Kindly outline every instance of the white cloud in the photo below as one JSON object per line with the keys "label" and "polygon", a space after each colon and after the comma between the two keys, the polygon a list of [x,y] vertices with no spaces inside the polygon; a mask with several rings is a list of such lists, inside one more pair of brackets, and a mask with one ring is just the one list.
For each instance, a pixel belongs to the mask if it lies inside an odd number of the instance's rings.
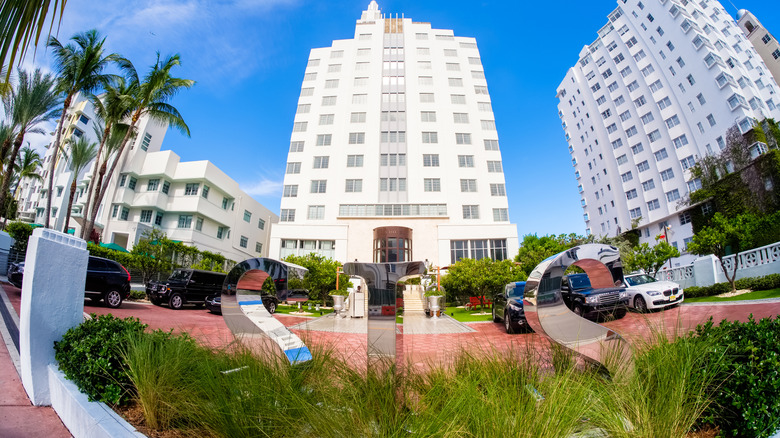
{"label": "white cloud", "polygon": [[241,189],[251,196],[255,197],[278,196],[281,194],[281,190],[283,186],[283,182],[270,180],[266,178],[263,178],[257,181],[239,184]]}

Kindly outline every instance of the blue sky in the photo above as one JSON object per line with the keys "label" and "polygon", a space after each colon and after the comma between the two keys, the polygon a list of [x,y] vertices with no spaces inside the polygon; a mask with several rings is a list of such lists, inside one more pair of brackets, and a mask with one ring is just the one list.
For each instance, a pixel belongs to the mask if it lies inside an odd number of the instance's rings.
{"label": "blue sky", "polygon": [[[195,87],[178,95],[172,103],[180,110],[191,129],[191,139],[170,129],[162,147],[173,150],[186,161],[208,159],[239,183],[244,190],[278,214],[291,128],[304,71],[310,48],[330,46],[332,40],[353,38],[355,22],[370,0],[324,2],[293,0],[102,0],[69,0],[58,36],[62,42],[79,31],[95,28],[107,37],[107,48],[130,59],[141,73],[154,61],[156,51],[166,54],[180,53],[183,65],[175,74],[198,81]],[[518,234],[584,233],[585,228],[574,176],[556,107],[555,91],[569,67],[577,61],[580,48],[596,39],[596,31],[606,23],[606,17],[618,4],[613,1],[560,1],[545,11],[544,4],[519,1],[446,1],[378,0],[381,11],[431,23],[434,28],[453,29],[456,35],[477,38],[493,104],[503,157],[511,222],[518,224]],[[744,0],[735,6],[751,10],[774,35],[780,35],[780,12],[775,1]],[[39,47],[35,60],[27,59],[25,65],[48,66],[47,52]],[[733,17],[737,10],[730,2],[722,3]],[[46,140],[36,139],[32,144],[43,145]]]}

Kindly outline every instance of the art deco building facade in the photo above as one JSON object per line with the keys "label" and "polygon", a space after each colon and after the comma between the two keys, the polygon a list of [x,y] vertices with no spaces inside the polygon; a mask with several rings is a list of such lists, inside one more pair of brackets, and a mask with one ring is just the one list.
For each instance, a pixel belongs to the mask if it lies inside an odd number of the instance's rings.
{"label": "art deco building facade", "polygon": [[[219,253],[234,261],[267,255],[271,225],[278,220],[277,216],[239,188],[238,184],[209,161],[181,162],[179,156],[172,151],[160,151],[167,128],[154,122],[147,117],[142,117],[138,124],[138,134],[130,143],[108,184],[107,192],[98,212],[96,227],[103,243],[114,243],[129,250],[143,236],[143,232],[154,227],[162,230],[172,239],[209,251]],[[55,229],[63,230],[69,192],[73,178],[77,178],[77,188],[73,204],[70,228],[79,235],[84,222],[83,213],[87,186],[92,176],[94,162],[78,175],[74,176],[62,154],[55,158],[50,146],[44,157],[44,169],[48,169],[51,159],[57,159],[50,222]],[[20,218],[31,223],[44,224],[48,177],[42,181],[26,180],[22,182],[19,193]],[[97,143],[93,127],[96,119],[90,101],[77,99],[67,115],[63,130],[63,138],[86,138]]]}
{"label": "art deco building facade", "polygon": [[[736,124],[742,132],[750,130],[755,119],[780,118],[778,88],[769,71],[735,21],[716,0],[698,2],[670,0],[619,0],[617,8],[609,15],[607,24],[598,31],[598,38],[580,52],[578,62],[567,73],[557,90],[558,107],[580,194],[587,233],[612,236],[638,225],[643,241],[654,242],[657,235],[663,234],[683,252],[693,233],[683,200],[701,184],[691,178],[690,169],[701,157],[719,153],[725,146],[726,130]],[[762,144],[755,144],[755,153],[762,153]],[[693,257],[687,255],[676,262],[684,263]]]}
{"label": "art deco building facade", "polygon": [[[780,44],[777,40],[761,23],[753,14],[744,9],[739,11],[738,16],[738,23],[743,32],[767,67],[776,82],[780,81]],[[759,82],[756,86],[762,86]]]}
{"label": "art deco building facade", "polygon": [[452,30],[432,29],[430,23],[415,22],[405,17],[384,17],[373,0],[356,25],[354,39],[336,40],[330,47],[312,49],[303,80],[291,138],[279,224],[272,229],[270,256],[275,257],[316,252],[341,261],[382,261],[427,260],[443,266],[465,257],[503,259],[513,257],[518,248],[517,228],[509,222],[507,196],[497,130],[481,59],[475,38],[455,37]]}

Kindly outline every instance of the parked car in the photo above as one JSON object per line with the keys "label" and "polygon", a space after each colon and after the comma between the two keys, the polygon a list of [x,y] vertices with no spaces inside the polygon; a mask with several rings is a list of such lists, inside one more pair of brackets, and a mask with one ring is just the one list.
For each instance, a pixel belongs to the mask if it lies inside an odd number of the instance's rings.
{"label": "parked car", "polygon": [[525,317],[523,305],[523,297],[526,281],[507,283],[504,291],[494,296],[493,303],[493,321],[497,323],[503,322],[507,333],[511,334],[518,333],[521,329],[526,330],[529,328]]}
{"label": "parked car", "polygon": [[[221,314],[221,295],[214,295],[206,298],[205,303],[206,309],[213,313],[217,314]],[[278,306],[279,299],[276,296],[263,294],[262,297],[262,301],[269,313],[274,314]]]}
{"label": "parked car", "polygon": [[625,276],[625,281],[628,286],[629,305],[636,310],[640,312],[645,312],[649,310],[667,308],[684,302],[684,292],[677,283],[666,281],[659,281],[649,275],[643,274]]}
{"label": "parked car", "polygon": [[[120,307],[123,301],[128,298],[131,290],[130,283],[131,277],[127,269],[116,261],[89,255],[85,285],[85,297],[89,298],[94,302],[104,301],[107,307],[114,308]],[[18,288],[22,287],[25,262],[12,263],[7,274],[9,281]]]}
{"label": "parked car", "polygon": [[207,297],[220,294],[227,274],[208,271],[189,269],[176,269],[165,282],[151,282],[146,285],[146,294],[150,301],[156,305],[167,303],[171,309],[177,310],[186,304],[193,304],[197,307],[204,305]]}
{"label": "parked car", "polygon": [[624,317],[627,312],[628,304],[628,293],[625,287],[621,286],[602,288],[593,288],[587,274],[582,273],[563,276],[562,281],[561,292],[564,303],[576,314],[593,320],[600,315],[611,314],[617,319]]}

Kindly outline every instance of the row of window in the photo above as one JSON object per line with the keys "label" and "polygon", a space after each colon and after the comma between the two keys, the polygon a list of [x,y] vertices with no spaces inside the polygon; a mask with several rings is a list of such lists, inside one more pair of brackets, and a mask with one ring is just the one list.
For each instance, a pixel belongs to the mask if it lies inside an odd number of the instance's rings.
{"label": "row of window", "polygon": [[[398,191],[407,191],[407,178],[380,178],[379,183],[379,192]],[[345,193],[358,193],[362,192],[363,184],[363,179],[345,179]],[[424,178],[423,183],[424,192],[441,192],[441,182],[440,178]],[[461,192],[477,192],[477,179],[460,179],[460,184]],[[327,180],[311,180],[310,193],[326,193],[327,187]],[[501,183],[489,183],[491,196],[506,196],[505,184]],[[283,192],[283,197],[293,198],[298,196],[298,185],[284,185]],[[248,221],[245,213],[244,219]]]}
{"label": "row of window", "polygon": [[[376,205],[382,210],[375,215],[386,216],[394,216],[425,215],[425,213],[419,213],[419,207],[417,214],[408,212],[413,209],[406,209],[408,214],[402,214],[403,205]],[[307,220],[322,220],[325,216],[325,205],[310,205],[307,209]],[[479,205],[462,205],[462,218],[469,220],[480,219]],[[507,222],[509,221],[507,208],[492,208],[493,222]],[[296,209],[281,209],[280,222],[295,222],[296,218]],[[374,216],[374,211],[368,208],[364,208],[364,215]],[[342,205],[339,210],[340,212],[345,211],[347,206]],[[386,207],[390,207],[390,213],[386,212]],[[440,217],[441,213],[437,211],[435,215]],[[361,215],[359,214],[345,214],[350,216]],[[412,205],[404,205],[408,208]],[[396,209],[396,206],[398,211],[392,211]]]}
{"label": "row of window", "polygon": [[[382,98],[383,102],[405,102],[405,93],[383,93]],[[466,95],[460,94],[450,94],[450,100],[451,104],[466,105]],[[368,94],[352,94],[352,104],[368,104]],[[337,103],[337,96],[334,95],[322,96],[321,106],[335,106]],[[429,93],[419,93],[419,101],[422,103],[435,103],[435,98],[434,93]],[[489,94],[486,86],[475,86],[475,94],[480,95],[487,95]],[[302,94],[306,90],[307,95],[313,94],[313,88],[302,89]]]}
{"label": "row of window", "polygon": [[[401,111],[385,111],[381,113],[381,121],[398,121],[402,122],[406,121],[405,112]],[[352,112],[350,115],[350,123],[366,123],[366,112]],[[436,111],[421,111],[421,122],[437,122]],[[335,121],[335,114],[321,114],[319,117],[319,125],[333,125]],[[453,113],[453,123],[466,124],[470,122],[468,113]],[[304,114],[310,111],[311,104],[299,104],[297,114]],[[480,111],[493,112],[489,103],[480,103]],[[308,122],[300,122],[305,123],[308,128]],[[299,125],[302,130],[304,125]],[[483,119],[481,122],[485,122]]]}
{"label": "row of window", "polygon": [[[406,154],[380,154],[380,166],[403,166],[406,162]],[[423,154],[423,167],[438,167],[440,162],[438,154]],[[471,155],[458,155],[459,168],[474,168],[474,157]],[[488,173],[503,173],[502,162],[498,160],[486,160],[487,168]],[[313,169],[324,169],[329,167],[329,156],[314,156]],[[363,155],[347,155],[347,167],[363,167]],[[286,174],[301,174],[301,162],[288,162],[286,168]]]}
{"label": "row of window", "polygon": [[[401,143],[406,142],[406,131],[381,131],[379,140],[383,143]],[[348,144],[365,144],[365,133],[361,132],[349,133],[348,140]],[[455,133],[455,144],[469,145],[472,144],[471,134],[467,133]],[[318,134],[315,143],[318,146],[332,146],[332,134]],[[425,132],[421,134],[423,142],[427,144],[438,144],[438,132]],[[485,150],[492,151],[499,151],[498,140],[492,139],[485,139],[483,142]],[[290,143],[290,152],[303,152],[305,143],[306,142],[297,140]],[[362,157],[362,155],[349,155],[348,157],[358,156]],[[348,166],[351,167],[361,167],[359,166]]]}

